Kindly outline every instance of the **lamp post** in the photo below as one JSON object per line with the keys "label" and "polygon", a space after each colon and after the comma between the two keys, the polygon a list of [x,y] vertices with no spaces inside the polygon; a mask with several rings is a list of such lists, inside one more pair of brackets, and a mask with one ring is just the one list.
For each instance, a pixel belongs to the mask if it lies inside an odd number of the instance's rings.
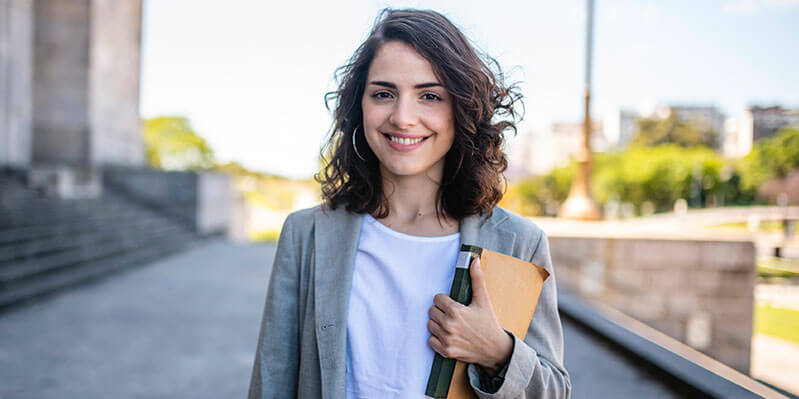
{"label": "lamp post", "polygon": [[586,72],[585,77],[585,112],[582,141],[576,155],[577,165],[576,175],[571,187],[570,192],[559,213],[560,217],[572,219],[593,220],[601,220],[601,210],[590,194],[590,183],[592,172],[592,159],[590,147],[591,126],[590,115],[591,62],[592,58],[593,1],[593,0],[587,0],[588,9],[587,20]]}

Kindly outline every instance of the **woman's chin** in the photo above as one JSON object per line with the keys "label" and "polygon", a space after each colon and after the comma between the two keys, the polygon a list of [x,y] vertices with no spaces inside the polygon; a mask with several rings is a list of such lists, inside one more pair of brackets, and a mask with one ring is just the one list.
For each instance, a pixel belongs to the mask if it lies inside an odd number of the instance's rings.
{"label": "woman's chin", "polygon": [[426,170],[411,166],[383,166],[384,172],[391,176],[399,178],[407,178],[417,176],[421,176],[425,175]]}

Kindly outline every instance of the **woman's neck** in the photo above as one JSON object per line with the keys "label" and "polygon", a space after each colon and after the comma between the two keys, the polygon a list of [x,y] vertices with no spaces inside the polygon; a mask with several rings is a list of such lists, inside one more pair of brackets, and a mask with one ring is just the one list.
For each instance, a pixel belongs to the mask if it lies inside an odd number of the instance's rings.
{"label": "woman's neck", "polygon": [[436,207],[438,200],[438,192],[440,185],[440,178],[436,180],[435,177],[425,175],[407,176],[388,176],[384,174],[383,181],[383,188],[389,207],[389,215],[379,220],[384,224],[404,233],[416,235],[438,235],[449,234],[459,231],[458,221],[445,216],[436,214]]}

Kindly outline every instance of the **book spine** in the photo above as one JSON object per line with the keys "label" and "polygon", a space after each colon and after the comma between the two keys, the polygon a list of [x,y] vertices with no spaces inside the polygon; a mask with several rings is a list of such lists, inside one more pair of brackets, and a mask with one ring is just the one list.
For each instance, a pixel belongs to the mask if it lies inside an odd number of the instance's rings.
{"label": "book spine", "polygon": [[[456,266],[455,274],[449,295],[454,300],[465,305],[469,305],[471,301],[472,290],[471,289],[471,280],[469,268],[473,259],[480,257],[482,249],[478,247],[467,245],[462,245],[459,254]],[[446,399],[456,363],[456,359],[445,358],[436,352],[425,394],[426,396],[437,399]]]}

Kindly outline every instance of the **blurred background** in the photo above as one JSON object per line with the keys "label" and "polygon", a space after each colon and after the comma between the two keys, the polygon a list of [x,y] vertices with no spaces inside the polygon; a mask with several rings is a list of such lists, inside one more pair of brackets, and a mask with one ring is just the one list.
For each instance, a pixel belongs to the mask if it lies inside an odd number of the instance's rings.
{"label": "blurred background", "polygon": [[571,373],[575,397],[795,397],[799,392],[799,102],[799,0],[645,1],[462,1],[360,1],[304,3],[123,0],[0,0],[0,397],[182,397],[242,397],[246,393],[276,239],[287,214],[319,203],[320,146],[330,134],[331,118],[323,96],[337,87],[334,75],[366,37],[379,11],[385,7],[431,8],[446,15],[483,51],[497,59],[508,82],[519,82],[526,112],[517,133],[506,132],[507,190],[500,206],[531,219],[549,234],[566,340],[566,367]]}

